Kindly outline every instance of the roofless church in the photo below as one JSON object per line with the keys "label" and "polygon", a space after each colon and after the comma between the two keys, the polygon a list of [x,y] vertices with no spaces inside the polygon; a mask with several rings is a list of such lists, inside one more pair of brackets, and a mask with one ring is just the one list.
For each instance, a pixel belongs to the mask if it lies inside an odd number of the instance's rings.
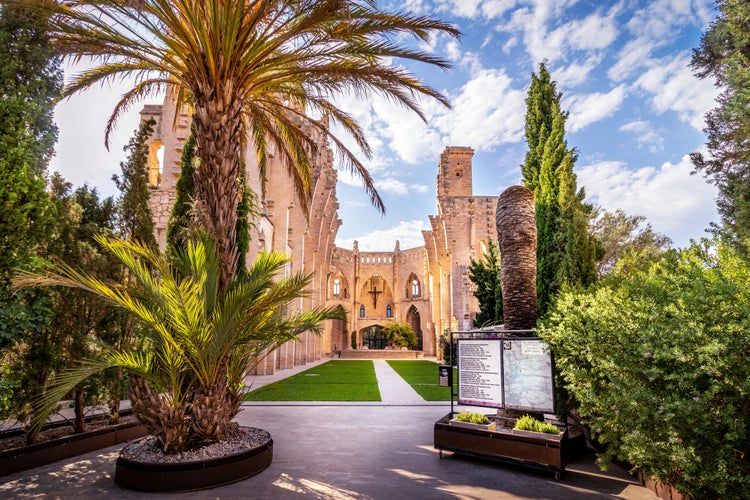
{"label": "roofless church", "polygon": [[[263,196],[254,151],[246,153],[249,186],[259,195],[260,218],[254,221],[248,258],[251,262],[262,249],[286,252],[293,257],[288,272],[300,270],[314,273],[311,297],[300,300],[296,306],[302,309],[319,305],[338,307],[346,312],[347,321],[327,321],[322,335],[306,334],[297,342],[289,342],[271,353],[258,368],[259,373],[270,373],[319,359],[338,351],[384,348],[386,343],[380,329],[390,322],[398,321],[410,324],[420,340],[417,349],[429,356],[437,355],[440,334],[450,328],[469,329],[478,310],[468,272],[470,260],[481,256],[490,240],[496,240],[495,215],[497,197],[472,195],[472,149],[467,147],[447,147],[440,156],[437,179],[437,214],[429,216],[431,229],[423,232],[424,246],[402,250],[397,240],[391,252],[361,252],[355,242],[351,249],[335,246],[335,239],[341,223],[336,192],[337,173],[333,166],[333,153],[323,135],[316,138],[318,145],[312,178],[313,193],[307,219],[294,194],[292,180],[271,150],[266,173],[266,189]],[[190,131],[190,117],[182,111],[174,121],[175,104],[168,96],[162,105],[147,105],[141,112],[141,120],[155,119],[156,123],[150,142],[149,180],[157,241],[163,250],[166,244],[166,226],[175,198],[175,184],[179,176],[181,152]]]}

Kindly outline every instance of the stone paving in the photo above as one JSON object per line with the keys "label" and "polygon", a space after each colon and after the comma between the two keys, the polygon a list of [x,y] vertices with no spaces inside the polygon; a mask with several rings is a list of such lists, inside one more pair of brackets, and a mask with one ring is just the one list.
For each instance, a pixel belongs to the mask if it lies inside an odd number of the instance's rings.
{"label": "stone paving", "polygon": [[[433,446],[433,423],[451,410],[447,402],[425,402],[382,360],[373,360],[383,401],[376,403],[245,403],[237,419],[241,424],[267,429],[274,438],[274,457],[270,468],[247,480],[206,491],[157,496],[161,498],[354,499],[575,499],[580,500],[602,498],[655,499],[655,495],[618,467],[613,467],[607,472],[598,471],[592,455],[569,464],[562,481],[555,481],[551,474],[464,458],[445,452],[442,459]],[[113,484],[114,466],[120,446],[115,446],[0,479],[0,498],[142,498],[145,494],[122,489]],[[270,376],[252,377],[247,382],[255,388],[315,366],[318,362]]]}

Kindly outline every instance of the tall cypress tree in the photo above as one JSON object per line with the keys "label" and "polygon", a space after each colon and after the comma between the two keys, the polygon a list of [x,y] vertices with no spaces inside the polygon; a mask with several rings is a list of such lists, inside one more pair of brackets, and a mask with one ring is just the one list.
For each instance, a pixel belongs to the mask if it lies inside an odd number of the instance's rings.
{"label": "tall cypress tree", "polygon": [[539,65],[539,74],[532,74],[532,80],[526,101],[527,107],[525,134],[529,150],[521,167],[524,185],[534,192],[538,234],[537,259],[537,282],[538,304],[540,316],[546,313],[552,299],[564,283],[588,285],[596,279],[596,245],[588,230],[591,208],[583,203],[584,190],[577,191],[576,177],[573,171],[577,155],[575,150],[568,147],[565,137],[565,124],[568,114],[561,109],[560,103],[562,95],[552,80],[544,62]]}
{"label": "tall cypress tree", "polygon": [[174,204],[171,211],[167,225],[167,254],[172,253],[176,250],[184,248],[189,236],[189,231],[193,226],[193,203],[194,189],[193,176],[196,159],[196,145],[194,136],[190,134],[183,146],[180,167],[180,175],[175,186],[176,195]]}
{"label": "tall cypress tree", "polygon": [[699,47],[694,51],[691,65],[700,78],[713,77],[722,91],[717,100],[717,106],[706,114],[706,127],[708,155],[693,153],[691,158],[697,170],[702,171],[719,189],[718,208],[722,221],[722,226],[713,229],[748,257],[750,250],[747,245],[750,238],[750,28],[750,4],[745,1],[717,1],[718,17],[704,34]]}
{"label": "tall cypress tree", "polygon": [[46,239],[50,207],[44,179],[57,137],[57,129],[53,122],[53,109],[62,87],[62,72],[59,59],[54,58],[46,33],[46,20],[35,10],[1,5],[0,10],[0,88],[0,229],[0,301],[7,297],[10,276],[13,268],[27,261],[36,244]]}
{"label": "tall cypress tree", "polygon": [[157,244],[154,234],[153,215],[149,205],[150,192],[148,186],[148,161],[149,147],[147,140],[152,136],[155,120],[151,119],[141,122],[134,135],[123,149],[129,154],[126,162],[121,162],[121,176],[114,175],[112,178],[121,194],[119,200],[120,236],[131,241],[138,241],[148,245],[155,249]]}

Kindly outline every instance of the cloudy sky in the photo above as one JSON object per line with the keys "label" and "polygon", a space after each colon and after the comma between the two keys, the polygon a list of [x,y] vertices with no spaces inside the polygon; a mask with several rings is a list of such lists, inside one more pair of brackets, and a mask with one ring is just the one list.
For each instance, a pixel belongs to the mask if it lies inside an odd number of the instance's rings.
{"label": "cloudy sky", "polygon": [[[403,249],[422,245],[421,230],[429,228],[427,216],[436,213],[435,182],[440,154],[446,146],[474,147],[474,195],[496,195],[520,181],[520,168],[526,149],[523,133],[526,95],[532,73],[544,59],[563,96],[562,106],[569,111],[567,142],[579,152],[575,171],[589,201],[605,209],[644,215],[656,231],[668,235],[679,248],[706,234],[705,229],[718,218],[715,208],[716,190],[699,175],[692,175],[688,153],[704,148],[703,115],[713,106],[717,92],[712,82],[695,79],[689,66],[691,52],[715,14],[712,0],[407,0],[380,2],[385,6],[433,15],[457,25],[464,34],[459,41],[442,36],[423,47],[453,62],[449,73],[419,65],[407,66],[428,84],[448,96],[454,108],[449,110],[434,102],[424,102],[427,124],[393,104],[375,98],[364,103],[341,97],[341,105],[359,119],[376,154],[366,163],[386,204],[387,214],[382,218],[370,204],[357,181],[342,172],[338,188],[342,224],[336,243],[349,249],[356,239],[361,250],[392,250],[398,238]],[[56,117],[61,135],[52,167],[77,185],[87,182],[106,195],[116,192],[111,177],[125,157],[122,148],[138,124],[137,108],[122,120],[109,152],[104,151],[102,131],[123,84],[73,97],[57,106]]]}

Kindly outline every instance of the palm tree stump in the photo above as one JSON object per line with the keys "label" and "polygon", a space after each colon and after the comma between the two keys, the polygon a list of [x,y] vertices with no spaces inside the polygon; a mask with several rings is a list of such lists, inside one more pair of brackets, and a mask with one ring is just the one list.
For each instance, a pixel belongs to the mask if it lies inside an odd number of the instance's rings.
{"label": "palm tree stump", "polygon": [[537,293],[536,286],[537,264],[537,228],[535,214],[534,194],[531,190],[522,186],[512,186],[504,191],[498,198],[496,213],[496,225],[501,256],[501,281],[505,330],[530,330],[536,328],[537,314]]}

